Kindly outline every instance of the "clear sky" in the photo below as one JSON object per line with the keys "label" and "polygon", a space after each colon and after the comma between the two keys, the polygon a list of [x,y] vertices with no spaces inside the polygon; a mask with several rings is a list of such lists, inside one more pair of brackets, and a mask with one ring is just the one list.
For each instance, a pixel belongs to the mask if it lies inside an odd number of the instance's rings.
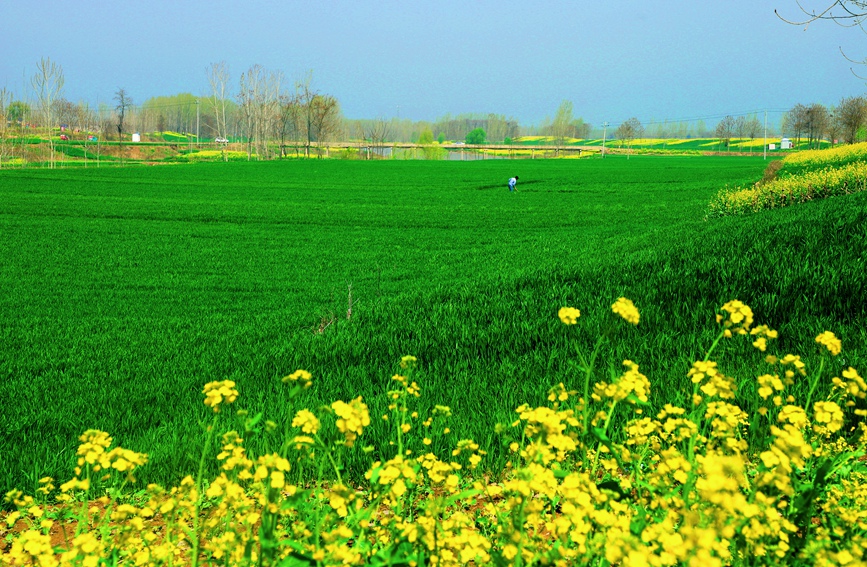
{"label": "clear sky", "polygon": [[[41,57],[49,57],[63,67],[66,81],[63,95],[71,101],[108,102],[120,86],[138,103],[159,95],[208,94],[207,66],[225,60],[236,88],[240,74],[254,64],[285,74],[288,86],[312,69],[314,88],[337,97],[347,118],[394,117],[431,121],[447,113],[494,113],[516,118],[523,125],[538,124],[566,98],[574,103],[574,113],[594,125],[607,121],[616,124],[634,115],[643,121],[705,118],[710,124],[725,114],[787,109],[799,102],[834,104],[842,97],[865,93],[865,82],[855,77],[840,48],[855,59],[867,56],[867,34],[823,21],[805,27],[787,25],[774,14],[775,8],[795,19],[800,15],[795,0],[550,0],[378,0],[374,1],[284,0],[112,0],[3,0],[0,7],[0,83],[21,98]],[[807,5],[820,6],[822,0],[806,0]]]}

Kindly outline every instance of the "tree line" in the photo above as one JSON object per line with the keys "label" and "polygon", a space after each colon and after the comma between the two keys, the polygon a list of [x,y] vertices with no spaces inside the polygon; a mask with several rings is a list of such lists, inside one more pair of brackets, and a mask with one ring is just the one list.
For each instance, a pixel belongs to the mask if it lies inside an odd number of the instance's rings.
{"label": "tree line", "polygon": [[[575,114],[573,101],[563,100],[554,113],[535,126],[521,126],[517,119],[496,113],[445,115],[432,122],[396,118],[346,119],[336,97],[313,88],[312,72],[289,84],[282,73],[254,64],[233,81],[225,62],[213,63],[205,69],[209,87],[206,95],[198,96],[188,93],[150,98],[137,105],[126,89],[119,87],[110,100],[91,106],[88,102],[73,103],[63,96],[65,81],[62,68],[48,58],[41,59],[31,80],[32,96],[28,102],[13,98],[7,89],[0,89],[0,164],[13,153],[10,138],[16,135],[23,147],[27,135],[41,135],[48,140],[46,161],[54,166],[56,131],[60,126],[93,142],[98,153],[101,140],[123,142],[131,132],[177,132],[186,136],[187,143],[200,140],[232,140],[243,144],[249,159],[265,159],[292,154],[309,156],[330,140],[363,140],[375,148],[398,142],[416,142],[424,145],[449,141],[465,141],[469,143],[509,143],[518,136],[536,135],[548,137],[556,151],[573,140],[604,137],[628,143],[645,136],[664,138],[716,137],[721,147],[729,150],[733,139],[756,139],[764,133],[766,125],[756,116],[726,116],[711,128],[702,120],[687,122],[652,121],[644,126],[635,116],[609,130],[607,123],[595,127]],[[844,98],[835,106],[797,104],[782,117],[782,132],[800,142],[805,139],[809,147],[818,147],[822,140],[849,143],[866,139],[867,99],[860,96]]]}

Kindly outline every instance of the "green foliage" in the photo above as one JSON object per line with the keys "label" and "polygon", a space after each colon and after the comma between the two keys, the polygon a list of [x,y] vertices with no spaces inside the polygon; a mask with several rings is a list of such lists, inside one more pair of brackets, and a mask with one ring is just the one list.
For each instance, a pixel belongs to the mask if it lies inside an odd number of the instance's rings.
{"label": "green foliage", "polygon": [[437,142],[440,144],[443,144],[446,140],[446,136],[444,132],[440,132],[437,138]]}
{"label": "green foliage", "polygon": [[[199,150],[201,151],[185,152],[178,156],[179,161],[200,162],[205,162],[209,161],[213,162],[224,161],[248,161],[248,154],[244,151],[220,150]],[[257,157],[254,153],[254,159]]]}
{"label": "green foliage", "polygon": [[30,106],[22,101],[13,101],[6,107],[6,119],[14,124],[24,119],[31,111]]}
{"label": "green foliage", "polygon": [[418,138],[418,144],[433,144],[434,140],[432,131],[429,128],[422,131]]}
{"label": "green foliage", "polygon": [[465,141],[468,144],[484,144],[486,141],[486,133],[484,129],[480,128],[476,128],[468,133],[466,136]]}
{"label": "green foliage", "polygon": [[[361,395],[376,417],[388,412],[383,397],[401,354],[416,354],[425,385],[419,411],[442,403],[453,408],[452,440],[474,438],[489,454],[491,468],[503,467],[509,451],[496,443],[491,424],[512,422],[519,403],[540,404],[555,384],[575,385],[574,350],[555,313],[562,305],[580,306],[585,332],[575,340],[585,352],[608,326],[612,297],[633,298],[643,318],[639,327],[615,330],[600,351],[598,380],[619,369],[615,361],[635,360],[654,385],[649,416],[664,403],[687,403],[692,386],[684,371],[702,357],[715,335],[710,314],[734,297],[750,304],[758,320],[781,332],[780,350],[801,348],[827,329],[843,339],[845,364],[864,368],[867,345],[863,242],[867,241],[867,193],[744,217],[702,220],[707,202],[720,185],[747,184],[759,178],[766,163],[760,158],[644,157],[630,161],[613,156],[604,160],[541,160],[520,162],[521,193],[509,196],[503,183],[515,173],[515,161],[291,161],[110,169],[11,170],[0,172],[0,200],[4,207],[0,281],[0,398],[14,403],[0,403],[0,488],[31,487],[44,475],[69,479],[77,436],[90,426],[109,431],[122,446],[149,453],[150,462],[137,476],[141,482],[175,482],[197,468],[200,449],[201,384],[207,380],[236,379],[252,416],[261,412],[278,423],[290,422],[296,410]],[[720,369],[749,394],[763,357],[747,343],[725,344],[725,359],[739,362]],[[274,380],[299,368],[310,370],[320,382],[290,407],[282,403]],[[390,435],[385,424],[375,419],[364,443],[387,448]],[[346,475],[361,475],[364,463],[349,458]],[[250,451],[264,447],[264,440],[251,436]],[[614,421],[608,435],[616,436],[623,422]],[[763,429],[750,432],[762,441]]]}

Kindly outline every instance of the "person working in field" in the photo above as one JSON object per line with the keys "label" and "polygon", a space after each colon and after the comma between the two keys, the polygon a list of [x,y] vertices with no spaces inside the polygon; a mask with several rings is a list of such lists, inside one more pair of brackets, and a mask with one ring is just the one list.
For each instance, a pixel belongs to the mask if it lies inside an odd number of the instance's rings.
{"label": "person working in field", "polygon": [[516,187],[518,179],[518,176],[513,176],[515,177],[510,178],[508,182],[509,191],[517,191]]}

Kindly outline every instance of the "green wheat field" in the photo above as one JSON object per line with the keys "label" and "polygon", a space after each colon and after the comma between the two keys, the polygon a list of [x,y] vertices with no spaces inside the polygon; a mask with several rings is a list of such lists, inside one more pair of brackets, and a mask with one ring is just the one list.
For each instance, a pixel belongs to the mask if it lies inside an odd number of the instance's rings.
{"label": "green wheat field", "polygon": [[[604,159],[451,162],[441,161],[306,161],[145,167],[0,170],[0,493],[16,487],[33,492],[40,477],[72,478],[78,435],[91,427],[109,432],[122,447],[149,453],[149,464],[136,474],[141,481],[170,484],[195,471],[202,449],[202,424],[212,412],[202,402],[202,385],[213,380],[233,379],[242,393],[237,404],[278,424],[289,423],[297,410],[363,395],[374,419],[362,442],[386,457],[385,396],[403,354],[418,357],[419,412],[440,404],[452,407],[451,442],[437,449],[448,452],[458,439],[474,438],[488,453],[493,467],[507,458],[494,433],[494,424],[513,422],[517,405],[543,403],[550,388],[560,382],[573,387],[578,378],[567,328],[556,315],[566,305],[581,309],[579,341],[588,352],[603,332],[611,336],[600,354],[602,376],[621,374],[623,359],[635,360],[653,384],[652,404],[686,403],[693,390],[685,374],[718,335],[714,314],[721,304],[736,298],[752,307],[757,321],[780,331],[779,350],[810,356],[824,349],[813,338],[828,329],[843,340],[843,366],[866,367],[867,194],[863,193],[749,215],[707,219],[708,203],[720,188],[757,182],[769,162],[759,157],[608,157]],[[720,346],[744,364],[724,369],[750,390],[764,355],[744,340]],[[280,378],[298,369],[310,370],[316,383],[293,407],[286,403]],[[620,296],[632,299],[642,315],[638,327],[613,323],[610,305]],[[252,453],[269,442],[264,432],[245,443]],[[506,180],[519,174],[518,193],[508,193]],[[367,463],[349,463],[350,471],[363,474]]]}

